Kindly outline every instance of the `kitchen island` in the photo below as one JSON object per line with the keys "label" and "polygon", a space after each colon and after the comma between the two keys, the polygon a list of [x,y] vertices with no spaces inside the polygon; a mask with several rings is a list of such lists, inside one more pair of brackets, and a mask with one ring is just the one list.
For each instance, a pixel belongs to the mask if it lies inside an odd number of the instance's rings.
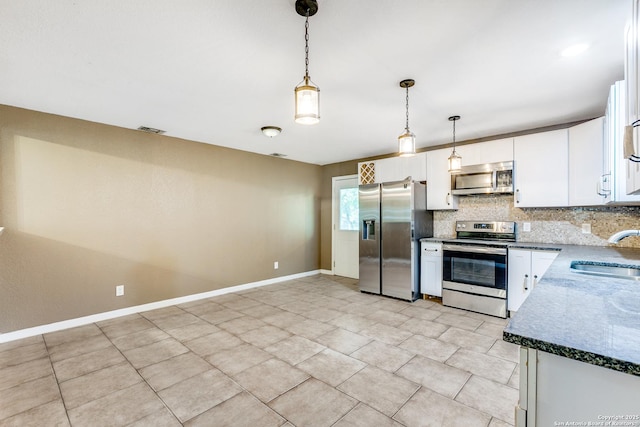
{"label": "kitchen island", "polygon": [[503,339],[521,346],[520,401],[516,413],[516,424],[520,426],[599,425],[615,425],[640,426],[640,281],[575,273],[571,268],[571,261],[584,261],[588,263],[612,263],[640,267],[640,249],[516,243],[510,247],[547,249],[551,247],[560,249],[559,255],[504,330]]}

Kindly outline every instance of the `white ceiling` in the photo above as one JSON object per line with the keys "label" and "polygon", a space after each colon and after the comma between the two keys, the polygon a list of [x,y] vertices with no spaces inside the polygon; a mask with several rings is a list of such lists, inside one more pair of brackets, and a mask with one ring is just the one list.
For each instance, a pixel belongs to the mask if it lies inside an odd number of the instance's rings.
{"label": "white ceiling", "polygon": [[[318,0],[319,12],[310,19],[310,76],[321,89],[321,122],[311,127],[293,122],[293,89],[304,76],[304,18],[296,14],[293,0],[129,0],[0,0],[0,103],[129,128],[142,125],[167,130],[167,135],[264,154],[285,153],[289,159],[322,164],[394,152],[405,121],[405,94],[398,81],[412,77],[417,83],[410,91],[410,128],[417,136],[418,148],[450,142],[452,129],[447,117],[456,114],[463,116],[455,128],[458,141],[596,117],[603,114],[610,84],[623,78],[624,28],[631,10],[631,0]],[[560,57],[561,50],[575,43],[589,43],[590,49],[578,57]],[[283,133],[271,140],[260,133],[262,125],[282,126]]]}

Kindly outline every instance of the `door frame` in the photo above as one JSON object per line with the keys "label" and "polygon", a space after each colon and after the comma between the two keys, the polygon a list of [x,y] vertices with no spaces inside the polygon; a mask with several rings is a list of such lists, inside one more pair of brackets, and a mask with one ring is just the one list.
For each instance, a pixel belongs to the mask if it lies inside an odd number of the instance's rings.
{"label": "door frame", "polygon": [[331,271],[332,275],[335,275],[336,249],[336,238],[335,234],[337,227],[337,222],[338,220],[337,215],[336,196],[336,187],[337,181],[352,179],[356,179],[356,186],[360,185],[359,184],[359,177],[357,173],[352,175],[336,176],[332,177],[332,185],[331,208],[332,212],[331,219],[332,217],[331,236]]}

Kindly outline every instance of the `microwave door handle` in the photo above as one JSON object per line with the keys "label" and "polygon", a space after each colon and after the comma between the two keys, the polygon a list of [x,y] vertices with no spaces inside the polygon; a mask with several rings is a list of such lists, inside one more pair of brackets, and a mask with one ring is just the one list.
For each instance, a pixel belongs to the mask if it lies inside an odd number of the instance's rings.
{"label": "microwave door handle", "polygon": [[498,171],[494,170],[492,172],[492,186],[494,191],[498,190],[497,189],[497,172]]}

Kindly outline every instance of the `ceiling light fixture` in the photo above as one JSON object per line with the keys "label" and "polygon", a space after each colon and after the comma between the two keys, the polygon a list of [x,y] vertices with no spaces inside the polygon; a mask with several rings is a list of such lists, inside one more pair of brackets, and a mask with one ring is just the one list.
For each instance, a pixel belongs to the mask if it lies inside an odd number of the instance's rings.
{"label": "ceiling light fixture", "polygon": [[461,156],[456,153],[455,146],[455,122],[461,118],[459,115],[455,115],[448,118],[448,120],[453,122],[453,150],[451,154],[448,159],[448,171],[453,172],[461,170],[462,160]]}
{"label": "ceiling light fixture", "polygon": [[318,10],[318,5],[316,0],[296,0],[295,7],[297,13],[306,18],[305,23],[305,75],[302,82],[297,85],[294,90],[295,94],[295,122],[308,125],[318,123],[320,118],[319,111],[319,87],[312,82],[309,75],[309,36],[308,32],[309,22],[309,17],[315,15]]}
{"label": "ceiling light fixture", "polygon": [[266,136],[270,138],[274,137],[280,134],[282,130],[280,127],[274,126],[265,126],[261,128],[262,133]]}
{"label": "ceiling light fixture", "polygon": [[400,87],[405,88],[406,90],[406,119],[405,132],[398,137],[398,148],[399,156],[404,157],[412,156],[416,154],[415,147],[415,135],[409,129],[409,87],[414,86],[415,82],[413,79],[405,79],[400,82]]}

